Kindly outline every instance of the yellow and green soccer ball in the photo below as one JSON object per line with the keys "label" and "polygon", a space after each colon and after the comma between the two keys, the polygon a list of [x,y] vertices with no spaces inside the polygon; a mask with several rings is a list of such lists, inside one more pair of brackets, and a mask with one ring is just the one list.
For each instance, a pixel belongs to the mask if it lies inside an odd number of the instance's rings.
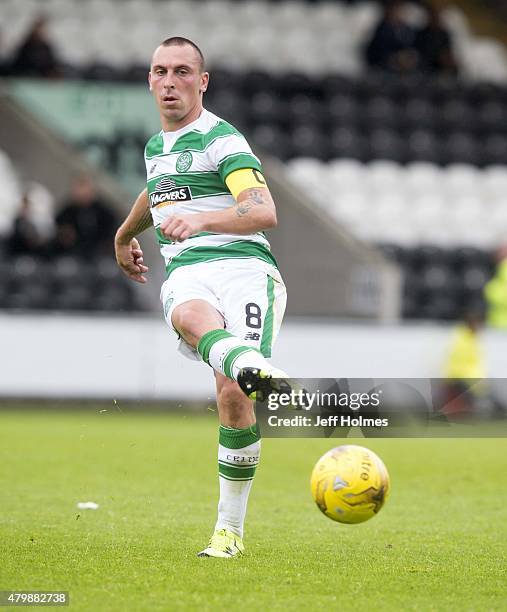
{"label": "yellow and green soccer ball", "polygon": [[316,464],[311,475],[311,489],[314,500],[321,511],[330,518],[338,522],[351,524],[364,522],[377,514],[384,504],[388,496],[390,488],[390,480],[388,472],[383,462],[375,453],[368,449],[357,445],[344,445],[332,449],[323,455]]}

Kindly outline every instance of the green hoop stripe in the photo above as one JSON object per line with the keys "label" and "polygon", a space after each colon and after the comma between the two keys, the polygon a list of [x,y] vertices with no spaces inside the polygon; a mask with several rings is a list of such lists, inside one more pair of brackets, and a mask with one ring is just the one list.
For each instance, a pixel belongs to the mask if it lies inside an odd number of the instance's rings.
{"label": "green hoop stripe", "polygon": [[212,347],[217,341],[232,337],[232,334],[222,329],[216,329],[218,330],[213,330],[204,334],[199,341],[197,348],[198,353],[200,354],[203,360],[209,365],[209,354]]}
{"label": "green hoop stripe", "polygon": [[205,134],[194,130],[179,137],[171,148],[172,153],[188,150],[199,152],[205,151],[216,139],[229,136],[240,135],[236,128],[235,128],[230,124],[222,120],[221,120],[211,128],[211,130]]}
{"label": "green hoop stripe", "polygon": [[231,467],[239,469],[244,470],[244,469],[255,468],[258,466],[259,462],[246,464],[244,465],[239,465],[235,463],[233,463],[220,459],[218,461],[219,464],[227,467]]}
{"label": "green hoop stripe", "polygon": [[229,466],[224,465],[219,463],[219,474],[228,478],[235,479],[250,479],[254,477],[256,469],[256,467],[245,468],[241,468]]}
{"label": "green hoop stripe", "polygon": [[224,447],[232,450],[244,448],[260,440],[259,430],[257,424],[253,424],[251,427],[239,429],[225,427],[221,425],[219,428],[219,444]]}
{"label": "green hoop stripe", "polygon": [[220,477],[230,481],[249,481],[253,480],[253,477],[245,478],[234,478],[228,477],[223,474],[220,473],[219,476]]}
{"label": "green hoop stripe", "polygon": [[267,288],[268,306],[264,322],[263,332],[261,340],[260,351],[264,357],[271,357],[271,350],[273,334],[274,312],[274,279],[270,276],[268,276]]}
{"label": "green hoop stripe", "polygon": [[157,133],[149,139],[145,149],[145,154],[147,158],[164,155],[177,154],[186,150],[196,152],[204,152],[216,139],[234,135],[241,135],[233,126],[222,120],[214,125],[207,134],[193,130],[176,140],[169,153],[163,154],[163,141],[162,132]]}
{"label": "green hoop stripe", "polygon": [[259,161],[252,154],[239,152],[230,154],[221,159],[218,164],[218,172],[224,183],[227,176],[236,170],[241,169],[247,169],[252,168],[262,173],[262,167]]}
{"label": "green hoop stripe", "polygon": [[156,236],[159,244],[167,245],[171,245],[175,243],[171,240],[166,238],[163,234],[160,228],[160,226],[156,226],[158,227],[155,227]]}
{"label": "green hoop stripe", "polygon": [[150,158],[159,155],[163,153],[163,142],[162,131],[150,138],[146,145],[145,150],[145,157]]}
{"label": "green hoop stripe", "polygon": [[252,348],[247,346],[240,346],[232,349],[228,352],[224,360],[223,365],[224,375],[231,379],[234,379],[232,372],[233,366],[236,359],[241,355],[252,350]]}
{"label": "green hoop stripe", "polygon": [[200,246],[188,247],[172,258],[166,268],[168,276],[176,269],[182,266],[223,259],[257,258],[262,260],[275,267],[278,267],[276,261],[268,248],[262,244],[253,241],[243,240],[239,240],[219,246]]}
{"label": "green hoop stripe", "polygon": [[[165,238],[161,231],[160,226],[155,227],[157,239],[160,244],[170,245],[175,244],[172,240]],[[186,240],[191,240],[197,238],[209,236],[218,234],[211,232],[202,232],[191,236]]]}

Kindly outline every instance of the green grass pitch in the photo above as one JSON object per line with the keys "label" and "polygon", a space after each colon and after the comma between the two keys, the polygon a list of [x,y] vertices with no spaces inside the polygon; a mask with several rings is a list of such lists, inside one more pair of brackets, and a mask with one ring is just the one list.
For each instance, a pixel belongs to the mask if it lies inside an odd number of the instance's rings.
{"label": "green grass pitch", "polygon": [[[506,610],[507,602],[507,439],[414,440],[364,439],[355,441],[376,451],[386,463],[392,478],[392,495],[378,516],[363,525],[349,526],[334,523],[319,512],[309,493],[309,475],[319,455],[344,440],[264,440],[261,463],[253,487],[247,519],[246,556],[239,560],[196,559],[196,552],[206,544],[214,525],[217,499],[217,425],[215,414],[198,415],[144,414],[115,410],[114,406],[89,406],[81,411],[0,411],[0,590],[14,589],[37,590],[70,590],[71,609],[100,611],[207,610],[391,610]],[[99,510],[76,510],[78,501],[94,501],[100,504]]]}

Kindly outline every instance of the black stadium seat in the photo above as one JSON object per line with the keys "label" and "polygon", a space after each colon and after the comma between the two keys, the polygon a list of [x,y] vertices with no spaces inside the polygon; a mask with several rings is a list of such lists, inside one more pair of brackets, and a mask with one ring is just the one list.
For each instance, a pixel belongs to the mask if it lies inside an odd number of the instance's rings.
{"label": "black stadium seat", "polygon": [[367,139],[367,147],[366,152],[367,158],[370,162],[377,159],[390,160],[400,163],[405,163],[407,154],[405,141],[399,133],[394,130],[385,128],[379,128],[372,131]]}
{"label": "black stadium seat", "polygon": [[253,143],[259,148],[261,152],[271,153],[276,150],[277,157],[283,160],[286,160],[293,156],[290,142],[285,131],[276,125],[264,123],[259,124],[251,131]]}
{"label": "black stadium seat", "polygon": [[461,318],[468,312],[484,313],[485,307],[483,292],[484,285],[491,277],[494,271],[494,262],[491,253],[474,248],[445,249],[428,245],[410,249],[387,244],[377,245],[385,256],[397,262],[401,267],[403,274],[403,317],[409,319],[419,319],[423,318],[449,320]]}
{"label": "black stadium seat", "polygon": [[354,97],[344,93],[338,93],[330,97],[324,111],[328,118],[331,126],[338,127],[347,127],[359,124],[361,115],[359,106]]}
{"label": "black stadium seat", "polygon": [[438,110],[439,123],[442,129],[449,131],[471,131],[475,129],[476,117],[475,111],[469,106],[465,100],[461,99],[448,99]]}
{"label": "black stadium seat", "polygon": [[482,156],[485,164],[490,165],[503,165],[507,164],[507,134],[495,134],[489,136],[482,141]]}
{"label": "black stadium seat", "polygon": [[443,157],[441,142],[433,131],[425,129],[417,129],[407,135],[407,161],[426,161],[434,164],[438,164],[442,163]]}
{"label": "black stadium seat", "polygon": [[287,105],[285,101],[281,100],[273,93],[266,91],[261,91],[252,97],[250,106],[251,110],[250,119],[253,124],[264,123],[271,123],[280,126],[286,124],[289,120],[287,110]]}
{"label": "black stadium seat", "polygon": [[366,160],[366,138],[353,128],[345,127],[341,127],[331,132],[330,141],[330,158],[337,158],[342,157],[355,159],[363,161]]}
{"label": "black stadium seat", "polygon": [[400,108],[390,98],[377,96],[373,98],[366,104],[365,113],[365,120],[370,130],[381,129],[394,129],[399,125],[401,114]]}
{"label": "black stadium seat", "polygon": [[403,118],[407,131],[412,131],[422,129],[435,129],[437,118],[437,113],[433,104],[425,98],[410,98],[402,110]]}

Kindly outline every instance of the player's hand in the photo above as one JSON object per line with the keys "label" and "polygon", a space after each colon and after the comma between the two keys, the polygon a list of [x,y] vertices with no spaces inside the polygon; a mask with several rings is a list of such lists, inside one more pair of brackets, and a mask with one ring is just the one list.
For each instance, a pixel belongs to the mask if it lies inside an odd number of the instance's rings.
{"label": "player's hand", "polygon": [[196,214],[178,215],[174,215],[164,220],[160,225],[160,229],[164,237],[175,242],[181,242],[193,235],[200,233],[204,229],[200,214]]}
{"label": "player's hand", "polygon": [[143,253],[137,240],[138,239],[132,239],[129,243],[125,244],[115,240],[115,251],[117,263],[124,273],[132,280],[141,283],[146,283],[148,279],[143,275],[150,269],[144,264]]}

